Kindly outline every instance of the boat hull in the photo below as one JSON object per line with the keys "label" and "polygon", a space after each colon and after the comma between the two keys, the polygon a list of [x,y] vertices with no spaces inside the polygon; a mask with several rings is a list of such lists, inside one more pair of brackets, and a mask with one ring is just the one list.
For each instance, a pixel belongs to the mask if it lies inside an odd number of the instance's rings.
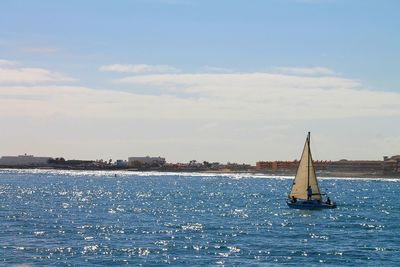
{"label": "boat hull", "polygon": [[323,209],[333,209],[337,207],[336,205],[337,204],[333,202],[329,204],[327,203],[321,202],[314,200],[298,200],[295,202],[291,202],[293,201],[289,200],[288,199],[287,204],[290,207],[288,208],[299,209],[314,210]]}

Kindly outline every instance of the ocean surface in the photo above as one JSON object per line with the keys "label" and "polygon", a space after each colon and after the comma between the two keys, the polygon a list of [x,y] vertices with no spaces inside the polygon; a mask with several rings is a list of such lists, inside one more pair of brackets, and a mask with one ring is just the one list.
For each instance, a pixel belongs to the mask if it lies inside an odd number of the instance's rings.
{"label": "ocean surface", "polygon": [[273,177],[269,176],[165,173],[100,172],[38,170],[0,170],[0,266],[109,266],[113,265],[150,266],[287,266],[400,266],[400,179],[361,179],[325,178],[319,180],[320,188],[328,193],[338,204],[338,208],[333,210],[307,211],[289,209],[284,201],[294,177]]}

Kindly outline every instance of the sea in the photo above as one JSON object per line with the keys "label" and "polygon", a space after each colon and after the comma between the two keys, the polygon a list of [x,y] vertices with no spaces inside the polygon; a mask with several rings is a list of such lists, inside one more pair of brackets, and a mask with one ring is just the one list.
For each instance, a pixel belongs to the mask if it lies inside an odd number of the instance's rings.
{"label": "sea", "polygon": [[37,170],[14,170],[2,169],[0,173],[0,266],[219,266],[400,266],[400,179],[320,178],[319,185],[338,205],[338,209],[309,211],[289,209],[284,202],[294,177],[281,177],[246,174],[164,173],[150,172]]}

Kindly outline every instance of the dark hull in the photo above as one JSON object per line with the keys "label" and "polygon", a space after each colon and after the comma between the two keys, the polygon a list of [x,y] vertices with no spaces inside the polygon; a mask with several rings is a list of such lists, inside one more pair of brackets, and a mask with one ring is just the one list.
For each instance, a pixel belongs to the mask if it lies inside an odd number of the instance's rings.
{"label": "dark hull", "polygon": [[289,200],[288,199],[287,204],[290,208],[299,209],[313,210],[326,209],[333,209],[337,207],[336,203],[333,202],[333,203],[328,204],[323,202],[319,202],[315,200],[298,200],[295,202],[291,202],[293,201]]}

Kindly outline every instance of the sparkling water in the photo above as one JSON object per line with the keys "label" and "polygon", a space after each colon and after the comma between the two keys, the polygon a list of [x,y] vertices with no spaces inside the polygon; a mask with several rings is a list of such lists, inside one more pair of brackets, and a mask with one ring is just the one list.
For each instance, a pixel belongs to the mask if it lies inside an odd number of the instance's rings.
{"label": "sparkling water", "polygon": [[289,209],[284,201],[294,177],[272,177],[252,175],[227,175],[205,174],[66,171],[41,170],[0,170],[0,265],[13,266],[78,266],[109,265],[156,266],[163,265],[186,266],[279,266],[283,265],[372,266],[400,266],[400,179],[359,179],[327,178],[319,180],[321,190],[329,193],[331,199],[338,203],[338,208],[331,210],[309,211]]}

